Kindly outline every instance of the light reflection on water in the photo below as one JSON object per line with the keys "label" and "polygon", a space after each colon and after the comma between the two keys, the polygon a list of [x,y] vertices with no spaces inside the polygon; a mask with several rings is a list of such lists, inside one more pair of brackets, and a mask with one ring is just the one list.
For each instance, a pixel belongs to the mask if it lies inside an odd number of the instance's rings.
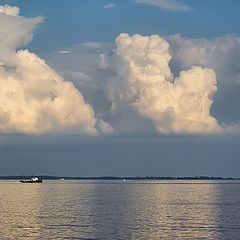
{"label": "light reflection on water", "polygon": [[203,184],[195,181],[194,184],[176,184],[179,183],[190,183],[192,182],[156,181],[137,182],[109,181],[46,181],[42,184],[21,184],[17,182],[0,181],[0,239],[128,239],[240,239],[240,182],[225,182],[221,184],[208,181]]}

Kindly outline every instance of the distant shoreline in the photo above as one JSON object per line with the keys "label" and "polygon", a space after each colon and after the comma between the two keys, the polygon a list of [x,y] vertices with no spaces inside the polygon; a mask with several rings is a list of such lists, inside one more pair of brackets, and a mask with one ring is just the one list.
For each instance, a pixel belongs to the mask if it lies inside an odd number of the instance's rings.
{"label": "distant shoreline", "polygon": [[[204,176],[184,177],[179,177],[181,176],[175,177],[153,176],[139,176],[135,177],[129,176],[122,177],[116,176],[112,176],[92,177],[80,177],[82,176],[77,177],[59,176],[38,175],[37,175],[36,175],[39,179],[48,180],[62,180],[60,179],[69,180],[240,180],[240,176],[239,178],[233,177],[214,177]],[[12,180],[29,179],[33,177],[31,176],[27,176],[24,175],[20,176],[0,176],[0,180]]]}

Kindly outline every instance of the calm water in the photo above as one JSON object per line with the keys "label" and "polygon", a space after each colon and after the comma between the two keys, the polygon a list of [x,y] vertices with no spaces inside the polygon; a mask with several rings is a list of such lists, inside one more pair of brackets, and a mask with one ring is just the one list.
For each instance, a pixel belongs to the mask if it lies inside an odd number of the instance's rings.
{"label": "calm water", "polygon": [[126,182],[120,181],[45,181],[41,184],[22,184],[15,181],[0,181],[0,239],[103,239],[232,239],[240,239],[240,182],[200,182],[196,182],[152,181],[130,181]]}

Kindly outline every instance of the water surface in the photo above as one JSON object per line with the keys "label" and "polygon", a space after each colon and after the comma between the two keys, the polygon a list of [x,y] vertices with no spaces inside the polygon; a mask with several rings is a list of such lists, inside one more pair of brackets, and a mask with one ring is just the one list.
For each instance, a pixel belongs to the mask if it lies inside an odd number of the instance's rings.
{"label": "water surface", "polygon": [[0,239],[109,239],[216,239],[240,239],[240,181],[234,181],[125,181],[46,181],[41,184],[22,184],[16,181],[0,181]]}

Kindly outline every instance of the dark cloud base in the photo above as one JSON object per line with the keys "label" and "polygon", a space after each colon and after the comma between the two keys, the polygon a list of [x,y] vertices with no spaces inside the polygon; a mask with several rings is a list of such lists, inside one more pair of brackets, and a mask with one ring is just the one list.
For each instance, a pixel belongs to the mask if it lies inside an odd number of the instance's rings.
{"label": "dark cloud base", "polygon": [[166,136],[153,136],[143,137],[139,136],[131,137],[122,136],[114,137],[87,137],[83,138],[75,136],[44,136],[34,137],[18,135],[19,136],[6,136],[1,138],[0,153],[0,175],[29,175],[33,174],[40,175],[91,176],[163,176],[190,176],[201,175],[230,177],[239,177],[240,139],[236,136]]}

